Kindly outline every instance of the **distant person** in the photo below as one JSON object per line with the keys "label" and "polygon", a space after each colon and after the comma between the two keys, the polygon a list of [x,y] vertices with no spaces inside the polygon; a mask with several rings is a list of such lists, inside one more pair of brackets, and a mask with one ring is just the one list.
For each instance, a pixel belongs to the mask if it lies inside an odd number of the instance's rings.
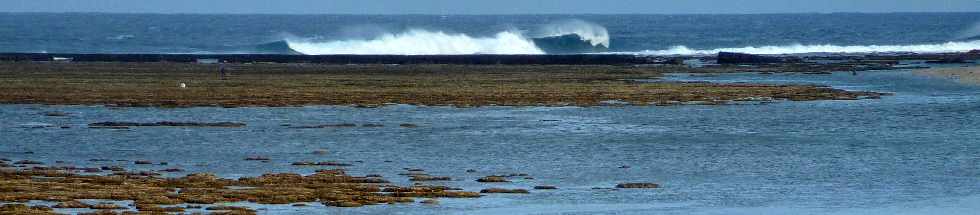
{"label": "distant person", "polygon": [[226,80],[226,73],[225,62],[227,61],[223,61],[219,62],[219,76],[221,80]]}

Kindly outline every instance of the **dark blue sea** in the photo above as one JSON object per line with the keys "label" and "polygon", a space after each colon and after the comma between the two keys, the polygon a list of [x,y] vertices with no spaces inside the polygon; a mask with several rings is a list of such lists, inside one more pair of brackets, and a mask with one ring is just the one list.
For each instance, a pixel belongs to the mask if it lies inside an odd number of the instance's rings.
{"label": "dark blue sea", "polygon": [[[975,40],[980,33],[980,13],[800,14],[733,15],[400,15],[195,15],[70,13],[66,14],[26,13],[0,13],[0,52],[69,53],[266,53],[311,54],[541,54],[568,53],[623,53],[657,55],[686,55],[711,54],[721,51],[734,51],[763,54],[904,52],[930,53],[937,52],[961,52],[980,48],[980,42]],[[580,43],[543,39],[575,34]]]}

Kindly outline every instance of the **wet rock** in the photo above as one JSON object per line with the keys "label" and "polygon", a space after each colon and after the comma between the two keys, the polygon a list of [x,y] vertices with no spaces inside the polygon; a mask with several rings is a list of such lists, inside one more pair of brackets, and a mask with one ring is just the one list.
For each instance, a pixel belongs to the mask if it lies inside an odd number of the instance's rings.
{"label": "wet rock", "polygon": [[341,207],[361,207],[364,205],[362,204],[357,202],[349,201],[342,201],[338,202],[324,202],[323,204],[328,206]]}
{"label": "wet rock", "polygon": [[436,199],[426,199],[420,202],[423,204],[439,204],[439,201]]}
{"label": "wet rock", "polygon": [[56,111],[47,111],[49,112],[44,112],[43,115],[51,117],[65,117],[70,115],[70,114],[66,112]]}
{"label": "wet rock", "polygon": [[148,123],[126,122],[101,122],[93,123],[89,124],[89,127],[244,127],[247,125],[243,123],[229,122],[218,122],[214,123],[194,122],[179,122],[163,121],[161,122]]}
{"label": "wet rock", "polygon": [[374,128],[383,127],[385,126],[381,124],[363,124],[362,127]]}
{"label": "wet rock", "polygon": [[335,162],[329,161],[331,162],[318,162],[317,165],[320,166],[353,166],[353,164],[345,163]]}
{"label": "wet rock", "polygon": [[135,163],[133,164],[142,165],[152,165],[153,163],[152,161],[144,160],[138,160],[133,162]]}
{"label": "wet rock", "polygon": [[653,183],[621,183],[616,186],[616,188],[627,189],[653,189],[658,188],[661,186],[659,184]]}
{"label": "wet rock", "polygon": [[415,175],[410,178],[410,181],[448,181],[452,180],[452,178],[447,176],[437,176],[419,175]]}
{"label": "wet rock", "polygon": [[473,169],[469,169],[465,171],[468,173],[474,173],[478,171],[474,169]]}
{"label": "wet rock", "polygon": [[829,75],[834,74],[831,72],[819,71],[817,72],[804,72],[801,74],[814,75]]}
{"label": "wet rock", "polygon": [[511,182],[505,178],[506,177],[496,176],[488,176],[476,180],[477,182],[490,183],[500,183]]}
{"label": "wet rock", "polygon": [[717,58],[717,62],[720,64],[759,64],[782,63],[783,61],[781,58],[765,56],[750,54],[740,53],[726,52],[719,52]]}
{"label": "wet rock", "polygon": [[99,173],[103,171],[99,168],[79,168],[78,170],[83,172],[86,173]]}
{"label": "wet rock", "polygon": [[43,165],[44,163],[39,161],[27,160],[22,160],[14,163],[14,164],[21,165]]}
{"label": "wet rock", "polygon": [[294,162],[290,165],[297,166],[314,166],[317,164],[314,162],[305,161],[302,161],[298,162]]}
{"label": "wet rock", "polygon": [[55,208],[88,208],[92,206],[78,201],[72,200],[73,201],[69,201],[61,202],[53,206]]}
{"label": "wet rock", "polygon": [[313,154],[318,155],[325,155],[329,153],[330,152],[324,149],[320,149],[319,150],[315,150],[311,153]]}
{"label": "wet rock", "polygon": [[528,190],[522,189],[515,189],[495,188],[487,188],[489,189],[484,189],[479,192],[482,193],[498,193],[517,194],[528,194],[529,192]]}
{"label": "wet rock", "polygon": [[306,126],[297,126],[291,127],[289,128],[300,129],[312,129],[333,128],[350,128],[357,127],[357,125],[352,123],[344,123],[340,124],[326,124],[322,125]]}
{"label": "wet rock", "polygon": [[271,160],[270,158],[261,156],[254,156],[252,157],[248,157],[244,159],[247,161],[267,161]]}
{"label": "wet rock", "polygon": [[175,168],[171,168],[169,169],[164,169],[159,171],[162,172],[171,172],[169,173],[177,172],[181,172],[185,171],[183,169]]}
{"label": "wet rock", "polygon": [[142,212],[184,212],[185,209],[182,207],[162,207],[158,205],[150,204],[136,204],[137,211],[138,210]]}
{"label": "wet rock", "polygon": [[154,172],[150,171],[141,171],[137,172],[115,172],[110,175],[114,175],[119,176],[136,177],[152,177],[161,176],[161,174],[159,173]]}
{"label": "wet rock", "polygon": [[121,130],[126,130],[131,128],[124,126],[89,126],[89,128],[94,129],[104,129]]}
{"label": "wet rock", "polygon": [[424,169],[412,168],[404,168],[404,170],[412,172],[422,172],[426,171]]}
{"label": "wet rock", "polygon": [[297,207],[306,207],[310,205],[299,203],[301,204],[294,204],[290,206]]}
{"label": "wet rock", "polygon": [[232,206],[213,206],[205,208],[205,210],[214,211],[242,211],[257,212],[254,210],[246,207]]}
{"label": "wet rock", "polygon": [[621,166],[617,168],[623,169],[627,169],[632,167],[631,166],[625,165]]}
{"label": "wet rock", "polygon": [[954,56],[947,56],[937,59],[926,61],[926,63],[931,64],[964,64],[969,62],[968,58],[966,56],[960,55],[956,55]]}
{"label": "wet rock", "polygon": [[302,161],[300,162],[296,162],[292,163],[292,165],[297,166],[353,166],[352,164],[336,162],[331,161],[323,162],[316,162]]}
{"label": "wet rock", "polygon": [[558,188],[556,186],[544,185],[538,185],[540,186],[535,186],[534,189],[543,190],[553,190]]}
{"label": "wet rock", "polygon": [[379,178],[383,177],[382,175],[378,174],[371,174],[364,176],[367,177],[372,177]]}
{"label": "wet rock", "polygon": [[167,162],[160,162],[159,165],[169,165],[169,163]]}
{"label": "wet rock", "polygon": [[403,123],[404,124],[400,124],[399,126],[405,128],[415,128],[419,127],[419,126],[415,124]]}
{"label": "wet rock", "polygon": [[342,169],[321,169],[314,171],[318,174],[323,175],[330,175],[337,176],[346,175],[346,170]]}
{"label": "wet rock", "polygon": [[123,168],[118,166],[104,166],[100,168],[102,169],[100,170],[117,171],[127,171]]}

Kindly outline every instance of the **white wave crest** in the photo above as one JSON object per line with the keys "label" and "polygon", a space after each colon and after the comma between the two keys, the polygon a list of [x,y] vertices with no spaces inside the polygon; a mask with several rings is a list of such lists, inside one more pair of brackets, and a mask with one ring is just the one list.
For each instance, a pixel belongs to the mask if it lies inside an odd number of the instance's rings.
{"label": "white wave crest", "polygon": [[834,53],[900,53],[904,52],[921,53],[942,53],[965,52],[980,48],[980,40],[975,41],[950,42],[935,44],[901,45],[878,45],[856,46],[820,45],[803,45],[799,44],[784,46],[769,46],[730,48],[725,48],[701,50],[693,49],[683,46],[678,46],[665,50],[652,50],[637,52],[632,54],[647,55],[712,55],[721,52],[735,52],[753,54],[768,54],[772,55],[781,54]]}
{"label": "white wave crest", "polygon": [[342,54],[370,55],[375,54],[408,55],[453,55],[476,54],[544,54],[545,52],[535,46],[534,42],[519,33],[507,31],[498,33],[492,37],[474,37],[464,34],[454,34],[437,31],[432,31],[413,29],[402,33],[394,34],[385,34],[372,39],[338,40],[339,41],[318,42],[299,40],[287,40],[290,48],[304,54],[313,55]]}
{"label": "white wave crest", "polygon": [[567,20],[542,26],[535,35],[535,37],[551,37],[575,34],[579,35],[585,41],[589,42],[594,46],[602,45],[607,48],[610,47],[610,37],[607,29],[601,25],[581,20]]}

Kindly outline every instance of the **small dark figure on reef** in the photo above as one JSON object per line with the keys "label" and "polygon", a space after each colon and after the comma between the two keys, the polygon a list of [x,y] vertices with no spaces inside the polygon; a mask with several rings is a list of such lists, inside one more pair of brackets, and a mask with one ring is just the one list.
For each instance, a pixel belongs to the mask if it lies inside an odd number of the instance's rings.
{"label": "small dark figure on reef", "polygon": [[225,62],[227,61],[221,61],[221,63],[219,63],[219,76],[221,80],[226,80],[226,75]]}

